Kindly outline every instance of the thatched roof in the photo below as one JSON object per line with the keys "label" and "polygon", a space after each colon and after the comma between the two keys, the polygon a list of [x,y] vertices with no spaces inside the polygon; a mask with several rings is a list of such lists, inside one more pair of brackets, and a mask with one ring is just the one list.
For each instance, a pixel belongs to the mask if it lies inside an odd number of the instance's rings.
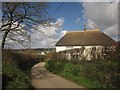
{"label": "thatched roof", "polygon": [[76,31],[72,32],[74,31],[70,32],[67,32],[66,35],[61,38],[56,44],[56,46],[91,46],[96,45],[109,46],[114,44],[116,42],[114,40],[99,30],[87,30],[85,31]]}

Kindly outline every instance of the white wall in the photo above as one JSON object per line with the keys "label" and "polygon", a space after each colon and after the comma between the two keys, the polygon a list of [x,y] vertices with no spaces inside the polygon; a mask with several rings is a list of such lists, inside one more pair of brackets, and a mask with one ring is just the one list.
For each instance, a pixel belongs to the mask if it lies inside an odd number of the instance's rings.
{"label": "white wall", "polygon": [[56,48],[56,52],[67,50],[78,48],[81,48],[81,46],[57,46]]}
{"label": "white wall", "polygon": [[57,46],[56,48],[56,52],[62,51],[66,50],[66,46]]}
{"label": "white wall", "polygon": [[73,46],[73,48],[81,48],[81,46]]}

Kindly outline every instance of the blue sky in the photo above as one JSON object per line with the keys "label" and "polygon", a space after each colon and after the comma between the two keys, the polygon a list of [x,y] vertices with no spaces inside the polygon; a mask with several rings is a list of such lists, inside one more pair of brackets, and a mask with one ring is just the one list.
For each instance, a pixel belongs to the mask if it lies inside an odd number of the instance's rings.
{"label": "blue sky", "polygon": [[[83,9],[84,9],[82,5],[82,3],[78,2],[63,2],[65,3],[59,2],[53,2],[49,3],[49,8],[50,6],[49,11],[50,16],[51,16],[55,19],[57,19],[61,17],[65,19],[64,23],[62,27],[63,29],[68,30],[82,30],[84,25],[82,24],[84,24],[83,15]],[[76,21],[79,17],[80,20],[77,24]]]}

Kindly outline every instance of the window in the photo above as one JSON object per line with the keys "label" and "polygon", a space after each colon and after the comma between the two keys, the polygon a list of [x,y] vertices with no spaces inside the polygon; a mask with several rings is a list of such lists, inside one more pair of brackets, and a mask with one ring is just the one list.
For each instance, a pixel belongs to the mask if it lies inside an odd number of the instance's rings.
{"label": "window", "polygon": [[96,47],[94,46],[93,45],[92,50],[96,50]]}

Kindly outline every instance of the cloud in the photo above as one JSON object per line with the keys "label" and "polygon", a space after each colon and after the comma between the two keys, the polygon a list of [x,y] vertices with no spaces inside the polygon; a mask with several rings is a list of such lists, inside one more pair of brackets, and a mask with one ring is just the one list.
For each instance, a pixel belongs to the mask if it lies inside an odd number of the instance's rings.
{"label": "cloud", "polygon": [[[38,31],[37,32],[35,31],[32,32],[31,37],[31,48],[45,48],[54,47],[56,42],[58,41],[58,40],[62,35],[64,31],[59,28],[62,27],[62,26],[64,22],[64,18],[59,18],[55,21],[57,22],[51,23],[53,25],[51,26],[44,27],[40,26],[37,27]],[[58,37],[59,35],[60,37]]]}
{"label": "cloud", "polygon": [[59,37],[63,37],[67,32],[67,30],[63,30],[62,32],[61,30],[61,36]]}
{"label": "cloud", "polygon": [[77,18],[75,22],[77,25],[79,23],[81,19],[79,18]]}
{"label": "cloud", "polygon": [[118,18],[115,17],[118,17],[118,4],[116,3],[111,3],[113,4],[109,3],[102,2],[98,3],[90,3],[86,2],[85,4],[84,2],[84,8],[85,16],[89,19],[95,22],[96,24],[101,25],[107,27],[108,27],[116,23],[117,23]]}
{"label": "cloud", "polygon": [[93,29],[97,28],[95,22],[89,19],[87,21],[87,28],[89,29]]}
{"label": "cloud", "polygon": [[103,32],[112,37],[113,37],[114,40],[118,39],[118,25],[116,24],[112,26],[105,29]]}
{"label": "cloud", "polygon": [[[14,48],[16,49],[21,48],[25,48],[29,47],[29,46],[28,42],[29,43],[28,39],[30,34],[31,33],[26,30],[24,30],[20,27],[19,27],[15,30],[11,30],[8,34],[6,38],[6,39],[5,43],[4,48],[11,48],[9,49]],[[11,27],[13,28],[17,26],[16,25],[19,23],[15,22]],[[0,36],[1,34],[2,38],[5,32],[0,32]],[[19,24],[23,27],[26,25],[23,24]],[[3,28],[6,29],[6,28],[7,27]]]}
{"label": "cloud", "polygon": [[62,18],[60,18],[54,23],[55,27],[61,27],[62,26],[64,22],[64,18],[60,17]]}
{"label": "cloud", "polygon": [[[9,48],[10,49],[10,48],[15,48],[15,49],[18,49],[18,48],[28,48],[29,47],[29,40],[30,38],[29,38],[29,32],[24,30],[15,31],[15,32],[14,31],[10,31],[6,39],[5,46],[4,46],[5,48]],[[29,38],[29,39],[28,38]]]}
{"label": "cloud", "polygon": [[[39,29],[40,30],[44,32],[42,33],[38,31],[36,32],[37,31],[33,32],[32,31],[31,38],[31,48],[37,48],[44,47],[48,47],[48,44],[50,46],[53,45],[51,44],[55,42],[53,41],[57,39],[55,37],[57,33],[53,28],[46,28],[38,27]],[[53,47],[54,46],[52,46],[52,47]]]}
{"label": "cloud", "polygon": [[118,25],[118,3],[114,2],[116,3],[102,2],[92,2],[88,3],[90,2],[85,2],[84,4],[83,2],[84,10],[84,17],[87,17],[89,21],[88,22],[88,26],[92,28],[93,28],[92,24],[90,23],[92,23],[102,30],[103,31],[105,32],[114,39],[116,38],[113,38],[119,36],[117,35],[118,27],[117,29]]}

